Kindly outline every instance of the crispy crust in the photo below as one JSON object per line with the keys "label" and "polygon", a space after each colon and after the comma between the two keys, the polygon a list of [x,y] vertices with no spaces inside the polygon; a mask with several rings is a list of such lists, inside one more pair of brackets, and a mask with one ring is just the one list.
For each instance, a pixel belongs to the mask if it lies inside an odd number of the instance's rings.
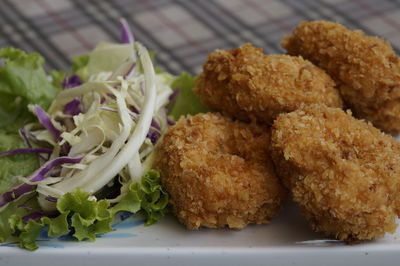
{"label": "crispy crust", "polygon": [[231,228],[242,228],[250,223],[261,224],[268,223],[277,212],[286,194],[284,189],[275,175],[268,151],[270,136],[270,128],[236,122],[219,114],[208,113],[181,118],[175,126],[171,127],[164,137],[157,156],[156,167],[160,170],[162,183],[170,196],[170,202],[174,212],[181,222],[191,229],[197,229],[201,227],[208,227],[215,228],[227,226]]}
{"label": "crispy crust", "polygon": [[394,220],[400,209],[398,192],[400,188],[400,147],[397,141],[370,125],[354,118],[349,114],[337,108],[328,108],[324,106],[312,105],[288,114],[281,114],[274,123],[272,137],[272,155],[278,174],[284,182],[285,186],[291,190],[294,201],[300,205],[304,214],[315,231],[322,231],[331,236],[348,241],[370,239],[383,237],[385,232],[394,232],[397,226]]}
{"label": "crispy crust", "polygon": [[377,37],[367,36],[361,31],[352,31],[337,23],[322,21],[302,22],[294,29],[293,33],[282,41],[282,46],[292,55],[300,55],[327,71],[335,80],[345,102],[353,111],[356,117],[369,120],[376,126],[389,133],[399,133],[400,129],[400,64],[397,56],[389,43]]}
{"label": "crispy crust", "polygon": [[279,113],[292,111],[297,109],[302,104],[322,103],[334,107],[342,107],[342,101],[333,81],[325,72],[302,58],[285,55],[265,55],[260,48],[255,48],[249,43],[239,48],[231,50],[217,50],[209,55],[208,60],[203,67],[203,72],[199,75],[194,91],[208,108],[215,111],[221,111],[226,115],[247,121],[254,120],[271,124],[273,120]]}

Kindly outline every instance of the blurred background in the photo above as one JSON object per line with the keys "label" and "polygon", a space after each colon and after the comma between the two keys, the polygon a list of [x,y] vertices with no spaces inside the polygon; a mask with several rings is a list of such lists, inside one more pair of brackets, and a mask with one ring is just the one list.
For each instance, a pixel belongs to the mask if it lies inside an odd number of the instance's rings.
{"label": "blurred background", "polygon": [[120,41],[119,18],[124,17],[130,25],[136,38],[152,50],[156,51],[158,65],[174,74],[184,71],[198,73],[208,54],[218,48],[233,48],[250,41],[256,46],[264,48],[266,53],[282,53],[280,42],[283,36],[289,33],[299,21],[323,19],[340,22],[353,29],[362,29],[368,34],[381,36],[391,42],[398,53],[400,45],[400,1],[392,0],[355,0],[351,1],[335,0],[160,0],[17,0],[0,0],[0,47],[12,45],[28,51],[37,51],[46,58],[48,68],[66,70],[70,67],[70,58],[90,51],[99,41],[112,41],[116,42]]}

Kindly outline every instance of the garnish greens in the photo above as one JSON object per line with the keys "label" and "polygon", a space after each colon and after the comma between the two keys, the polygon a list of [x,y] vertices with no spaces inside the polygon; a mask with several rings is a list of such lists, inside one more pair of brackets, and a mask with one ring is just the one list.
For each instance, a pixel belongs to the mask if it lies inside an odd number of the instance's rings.
{"label": "garnish greens", "polygon": [[161,187],[159,171],[152,169],[155,148],[165,131],[182,115],[206,111],[191,90],[194,85],[194,78],[185,73],[177,78],[167,73],[155,69],[147,49],[134,39],[125,21],[121,19],[122,43],[99,43],[91,53],[74,58],[70,76],[58,71],[46,72],[43,67],[44,59],[37,53],[26,53],[18,49],[9,47],[0,49],[0,242],[17,241],[22,248],[33,250],[38,248],[35,241],[43,229],[51,238],[69,234],[78,240],[94,240],[97,234],[110,232],[116,212],[125,211],[133,213],[142,212],[146,218],[146,225],[150,225],[161,219],[166,211],[168,196]]}

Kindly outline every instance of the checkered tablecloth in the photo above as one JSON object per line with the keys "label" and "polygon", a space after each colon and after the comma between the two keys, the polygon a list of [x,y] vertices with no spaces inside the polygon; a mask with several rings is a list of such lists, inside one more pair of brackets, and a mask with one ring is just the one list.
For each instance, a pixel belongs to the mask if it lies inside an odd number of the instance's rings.
{"label": "checkered tablecloth", "polygon": [[355,0],[351,1],[335,0],[174,0],[0,0],[0,47],[11,45],[30,51],[38,51],[46,58],[48,68],[68,70],[72,57],[89,51],[100,41],[119,41],[120,35],[118,20],[122,17],[126,18],[133,30],[136,39],[144,43],[148,48],[157,52],[157,62],[163,68],[175,74],[185,71],[193,73],[199,72],[207,54],[218,48],[232,48],[249,41],[262,48],[268,53],[282,53],[279,43],[283,36],[288,33],[299,21],[321,19],[337,21],[353,29],[361,29],[370,34],[380,36],[390,41],[398,52],[400,45],[400,1],[392,0]]}

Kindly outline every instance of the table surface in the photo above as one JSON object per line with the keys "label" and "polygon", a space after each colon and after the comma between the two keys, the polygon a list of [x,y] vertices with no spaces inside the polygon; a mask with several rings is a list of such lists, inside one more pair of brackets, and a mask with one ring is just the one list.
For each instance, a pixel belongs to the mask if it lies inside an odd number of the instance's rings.
{"label": "table surface", "polygon": [[377,35],[390,41],[398,52],[400,45],[400,1],[390,0],[356,0],[352,1],[336,0],[178,0],[85,0],[1,0],[0,5],[0,47],[8,45],[16,46],[29,51],[37,51],[46,57],[48,68],[68,70],[71,57],[90,51],[99,41],[119,41],[120,35],[118,18],[125,17],[133,29],[135,37],[151,49],[157,51],[157,61],[160,66],[174,74],[178,74],[183,71],[198,73],[208,54],[218,48],[232,48],[251,41],[254,45],[264,48],[266,53],[283,53],[280,43],[283,36],[291,31],[296,24],[303,20],[313,20],[322,19],[340,22],[353,29],[362,29],[368,34]]}

